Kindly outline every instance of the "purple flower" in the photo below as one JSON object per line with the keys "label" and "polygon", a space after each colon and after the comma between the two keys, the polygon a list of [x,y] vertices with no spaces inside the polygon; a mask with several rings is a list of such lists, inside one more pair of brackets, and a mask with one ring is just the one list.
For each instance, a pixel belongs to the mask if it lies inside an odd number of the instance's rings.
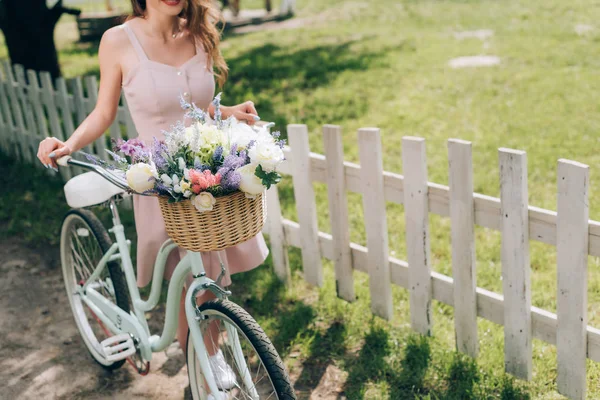
{"label": "purple flower", "polygon": [[283,149],[286,143],[286,140],[284,139],[282,140],[280,140],[276,142],[277,145],[282,149]]}
{"label": "purple flower", "polygon": [[131,157],[133,163],[147,161],[150,155],[150,151],[148,148],[140,139],[135,138],[124,141],[121,139],[117,140],[114,148],[115,152],[120,152],[127,156]]}
{"label": "purple flower", "polygon": [[153,141],[152,150],[153,161],[158,169],[162,169],[167,166],[167,162],[162,154],[167,154],[167,147],[165,143],[161,141],[154,137]]}
{"label": "purple flower", "polygon": [[224,190],[228,192],[234,191],[239,189],[240,182],[241,180],[241,176],[238,172],[234,170],[230,170],[226,175],[222,175],[221,181],[221,185]]}
{"label": "purple flower", "polygon": [[210,168],[210,166],[202,163],[198,157],[196,157],[194,163],[194,169],[200,171],[209,170]]}
{"label": "purple flower", "polygon": [[213,154],[213,162],[216,163],[220,163],[223,156],[223,147],[218,145]]}
{"label": "purple flower", "polygon": [[248,149],[249,149],[255,145],[256,144],[256,140],[251,140],[247,143],[249,144],[245,147]]}
{"label": "purple flower", "polygon": [[223,161],[221,168],[217,172],[223,176],[227,175],[231,171],[233,171],[247,164],[246,159],[246,151],[240,152],[238,156],[233,150]]}
{"label": "purple flower", "polygon": [[161,182],[159,181],[158,180],[155,186],[155,189],[157,193],[163,195],[167,195],[171,193],[171,190]]}

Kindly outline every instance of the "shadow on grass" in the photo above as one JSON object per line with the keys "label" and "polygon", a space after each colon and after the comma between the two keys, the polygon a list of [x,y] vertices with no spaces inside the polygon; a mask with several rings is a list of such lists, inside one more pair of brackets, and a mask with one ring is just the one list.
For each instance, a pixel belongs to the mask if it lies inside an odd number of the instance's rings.
{"label": "shadow on grass", "polygon": [[[349,41],[339,44],[324,45],[299,49],[294,46],[281,46],[269,43],[251,49],[227,60],[230,69],[228,81],[224,88],[225,100],[228,104],[235,104],[251,99],[255,102],[263,120],[273,121],[281,129],[291,122],[282,112],[280,102],[295,102],[302,91],[311,91],[328,84],[345,71],[366,71],[372,63],[382,57],[386,51],[352,50],[352,46],[360,41]],[[366,112],[367,107],[353,107],[351,111],[354,117],[358,117],[355,112]],[[273,100],[275,96],[279,96],[277,101]]]}
{"label": "shadow on grass", "polygon": [[301,373],[295,384],[296,391],[305,391],[310,392],[317,387],[328,367],[332,363],[333,359],[343,356],[346,351],[346,342],[347,330],[345,325],[340,321],[334,321],[323,334],[317,331],[310,346],[308,357],[302,362]]}
{"label": "shadow on grass", "polygon": [[404,357],[400,363],[401,369],[398,375],[391,374],[389,378],[391,397],[397,399],[405,399],[414,398],[414,394],[427,392],[424,380],[431,362],[431,350],[428,338],[416,335],[413,335],[408,338],[407,344],[404,350]]}
{"label": "shadow on grass", "polygon": [[349,399],[364,399],[364,390],[368,382],[378,381],[387,379],[389,372],[389,367],[385,360],[390,351],[389,342],[389,335],[387,331],[381,328],[375,328],[371,327],[370,331],[365,335],[364,344],[356,358],[345,361],[350,366],[349,373],[344,390]]}

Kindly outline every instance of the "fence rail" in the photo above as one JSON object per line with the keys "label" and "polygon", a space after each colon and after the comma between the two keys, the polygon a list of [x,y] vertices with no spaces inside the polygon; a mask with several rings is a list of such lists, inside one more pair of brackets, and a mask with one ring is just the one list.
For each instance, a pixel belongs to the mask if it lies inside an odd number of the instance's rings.
{"label": "fence rail", "polygon": [[[410,292],[411,325],[416,332],[431,334],[435,328],[431,310],[433,299],[455,308],[456,343],[459,350],[474,357],[478,355],[477,315],[504,327],[506,370],[519,378],[532,379],[532,337],[557,346],[557,382],[559,392],[573,399],[584,399],[586,391],[586,358],[600,363],[600,330],[587,325],[587,255],[600,256],[600,222],[589,220],[589,167],[575,162],[558,160],[557,213],[528,205],[526,153],[518,150],[499,149],[500,199],[473,192],[472,143],[454,139],[448,141],[449,169],[449,186],[428,182],[424,138],[404,137],[402,143],[404,176],[383,170],[380,131],[372,127],[358,130],[360,165],[344,161],[341,128],[328,124],[322,129],[326,156],[310,152],[307,126],[290,124],[287,129],[290,146],[285,148],[286,160],[280,168],[281,172],[292,176],[299,223],[283,218],[276,186],[267,192],[269,215],[264,231],[269,234],[275,274],[287,283],[291,276],[287,252],[288,246],[300,247],[306,282],[319,286],[323,284],[322,257],[333,261],[338,296],[348,301],[355,300],[353,270],[368,273],[372,312],[389,320],[393,314],[391,284],[403,287]],[[39,140],[50,135],[64,140],[92,110],[97,100],[97,83],[94,77],[52,81],[48,73],[37,74],[5,62],[0,65],[0,147],[18,159],[34,163]],[[557,246],[557,314],[531,306],[529,239]],[[475,224],[502,233],[502,261],[503,295],[476,287]],[[452,278],[431,270],[429,213],[451,218]],[[390,256],[385,202],[405,205],[407,262]],[[133,137],[137,135],[123,98],[116,118],[106,135],[87,148],[88,152],[104,157],[109,138]],[[363,195],[367,247],[350,242],[347,198],[347,191]],[[314,181],[327,184],[332,234],[318,231]],[[63,179],[69,179],[71,171],[62,169]]]}

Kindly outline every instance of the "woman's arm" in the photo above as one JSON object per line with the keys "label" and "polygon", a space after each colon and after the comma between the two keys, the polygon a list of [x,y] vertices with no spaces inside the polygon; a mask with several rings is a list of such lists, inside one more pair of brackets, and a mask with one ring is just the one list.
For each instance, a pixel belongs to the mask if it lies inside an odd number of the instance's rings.
{"label": "woman's arm", "polygon": [[122,73],[120,59],[123,37],[124,33],[120,30],[113,28],[103,34],[100,44],[98,56],[100,67],[100,84],[97,102],[95,108],[64,143],[55,138],[49,137],[40,142],[37,156],[43,164],[49,167],[56,168],[55,160],[78,150],[92,143],[104,134],[114,120],[117,111],[121,90]]}

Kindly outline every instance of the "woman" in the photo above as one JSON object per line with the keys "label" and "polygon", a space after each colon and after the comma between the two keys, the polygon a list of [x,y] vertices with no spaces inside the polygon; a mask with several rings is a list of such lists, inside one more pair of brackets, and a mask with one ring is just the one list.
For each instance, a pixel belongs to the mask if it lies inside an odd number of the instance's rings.
{"label": "woman", "polygon": [[[228,69],[218,47],[220,41],[219,32],[215,26],[219,13],[211,0],[132,0],[133,14],[123,25],[110,29],[103,35],[99,49],[99,57],[101,78],[97,104],[92,112],[65,143],[53,138],[46,138],[39,145],[38,158],[47,167],[56,168],[56,159],[81,149],[103,135],[115,118],[122,87],[139,137],[149,145],[154,137],[163,138],[162,132],[184,116],[178,100],[181,94],[189,102],[193,102],[199,107],[214,112],[211,102],[215,91],[215,77],[220,87],[226,81]],[[167,237],[157,198],[134,196],[134,211],[138,236],[137,259],[137,283],[141,288],[150,282],[156,254]],[[221,252],[221,257],[229,267],[229,273],[247,271],[263,263],[268,251],[263,238],[260,234],[249,241]],[[223,118],[233,116],[250,124],[259,119],[252,101],[229,107],[221,106]],[[214,252],[202,254],[208,276],[215,280],[220,271],[218,255]],[[186,349],[187,327],[182,298],[177,336],[182,349]],[[168,279],[185,250],[171,253],[165,275]],[[197,300],[201,303],[215,297],[209,292],[203,292]],[[209,353],[217,351],[210,346],[211,340],[206,336],[205,340]],[[223,356],[218,352],[211,360],[220,363]],[[222,281],[225,286],[231,283],[228,274]]]}

